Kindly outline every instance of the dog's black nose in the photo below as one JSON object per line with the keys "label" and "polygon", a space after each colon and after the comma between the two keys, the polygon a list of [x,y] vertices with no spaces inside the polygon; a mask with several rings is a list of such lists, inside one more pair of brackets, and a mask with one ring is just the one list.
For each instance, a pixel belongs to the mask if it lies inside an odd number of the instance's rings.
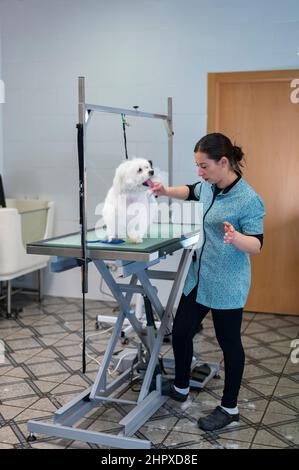
{"label": "dog's black nose", "polygon": [[154,170],[150,170],[149,173],[150,176],[153,176],[154,174]]}

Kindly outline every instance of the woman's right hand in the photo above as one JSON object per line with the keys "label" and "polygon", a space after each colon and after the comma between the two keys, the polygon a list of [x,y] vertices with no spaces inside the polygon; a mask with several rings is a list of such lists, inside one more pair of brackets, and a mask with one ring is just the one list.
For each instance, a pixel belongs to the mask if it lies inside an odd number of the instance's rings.
{"label": "woman's right hand", "polygon": [[158,196],[167,196],[168,194],[168,188],[164,186],[163,185],[162,183],[158,182],[154,182],[154,186],[151,189],[152,193]]}

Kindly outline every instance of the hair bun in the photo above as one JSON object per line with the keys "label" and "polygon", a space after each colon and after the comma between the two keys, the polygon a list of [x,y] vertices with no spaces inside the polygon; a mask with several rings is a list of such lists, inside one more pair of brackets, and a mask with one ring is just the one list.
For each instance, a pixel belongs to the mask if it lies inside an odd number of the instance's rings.
{"label": "hair bun", "polygon": [[244,156],[244,154],[241,148],[242,147],[236,146],[234,144],[233,149],[233,154],[235,158],[238,162],[242,160]]}

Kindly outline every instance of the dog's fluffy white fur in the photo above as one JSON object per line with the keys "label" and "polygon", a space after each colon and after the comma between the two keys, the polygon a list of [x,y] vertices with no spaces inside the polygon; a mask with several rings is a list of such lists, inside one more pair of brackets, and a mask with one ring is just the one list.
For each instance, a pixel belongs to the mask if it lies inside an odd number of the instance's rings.
{"label": "dog's fluffy white fur", "polygon": [[149,189],[153,185],[152,180],[154,173],[151,161],[139,158],[135,158],[131,160],[127,160],[120,164],[116,170],[112,186],[109,190],[105,199],[103,210],[103,219],[106,226],[106,230],[108,241],[115,239],[126,239],[132,243],[141,243],[148,230],[149,225],[153,222],[156,214],[157,204],[155,198]]}

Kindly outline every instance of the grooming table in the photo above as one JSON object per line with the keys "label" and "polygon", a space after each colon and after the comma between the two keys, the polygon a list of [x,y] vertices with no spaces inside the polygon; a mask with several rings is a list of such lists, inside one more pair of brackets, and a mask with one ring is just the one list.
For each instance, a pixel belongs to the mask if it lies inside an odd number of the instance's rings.
{"label": "grooming table", "polygon": [[[199,244],[201,227],[195,225],[165,224],[152,224],[151,233],[155,232],[155,238],[145,238],[142,244],[125,243],[118,245],[110,245],[96,240],[104,239],[106,233],[92,230],[87,231],[87,259],[94,264],[121,308],[100,367],[93,385],[87,389],[77,397],[54,413],[53,423],[34,421],[28,421],[29,440],[34,439],[33,432],[74,440],[78,440],[118,448],[150,449],[152,442],[132,437],[137,430],[164,404],[168,397],[161,394],[162,378],[162,370],[159,358],[162,342],[171,320],[176,299],[181,292],[183,283],[191,261],[193,251]],[[79,266],[81,257],[81,241],[78,233],[27,244],[27,252],[31,254],[57,255],[52,264],[52,271],[61,272]],[[135,406],[119,423],[124,429],[117,435],[72,427],[95,407],[108,402]],[[121,333],[125,319],[129,322],[139,339],[139,344],[136,362],[110,383],[107,379],[108,368]],[[142,386],[136,401],[117,398],[117,391],[131,377],[132,371],[143,378]],[[153,270],[149,269],[173,253],[182,249],[178,268],[176,272]],[[172,281],[172,286],[165,310],[157,294],[157,290],[151,283],[150,279],[160,279]],[[147,323],[146,327],[137,319],[135,313],[131,308],[131,300],[134,293],[143,294],[145,306]],[[219,372],[219,364],[209,363],[204,365],[207,371],[204,382],[191,381],[191,386],[201,388]],[[121,278],[131,278],[127,284],[115,280],[107,265],[110,260],[115,260],[121,271]],[[163,362],[165,368],[174,369],[174,360],[166,357]],[[192,367],[197,367],[204,363],[199,361],[193,361]],[[159,328],[155,329],[155,316],[158,320]]]}

